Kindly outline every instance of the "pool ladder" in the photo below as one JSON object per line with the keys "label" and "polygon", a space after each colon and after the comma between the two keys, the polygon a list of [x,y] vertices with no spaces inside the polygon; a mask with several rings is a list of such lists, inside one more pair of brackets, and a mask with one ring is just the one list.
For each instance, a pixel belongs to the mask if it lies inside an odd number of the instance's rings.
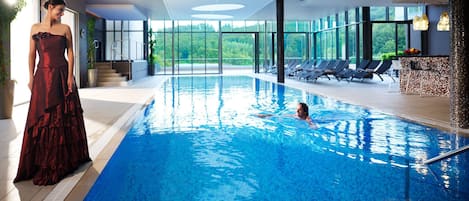
{"label": "pool ladder", "polygon": [[441,160],[452,156],[455,155],[459,154],[465,151],[469,150],[469,145],[467,145],[465,146],[455,150],[453,150],[443,154],[430,159],[423,162],[423,164],[431,164],[433,163]]}

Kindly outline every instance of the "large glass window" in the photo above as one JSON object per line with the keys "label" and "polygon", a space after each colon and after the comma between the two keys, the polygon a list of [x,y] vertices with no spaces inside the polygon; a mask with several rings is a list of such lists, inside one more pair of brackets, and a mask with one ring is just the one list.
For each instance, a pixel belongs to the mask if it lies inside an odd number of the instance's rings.
{"label": "large glass window", "polygon": [[407,18],[408,20],[412,20],[414,17],[415,16],[421,16],[424,12],[424,7],[422,6],[414,6],[412,7],[407,7]]}
{"label": "large glass window", "polygon": [[297,25],[296,21],[286,21],[284,24],[284,32],[296,32],[297,30]]}
{"label": "large glass window", "polygon": [[192,69],[191,62],[192,57],[191,57],[194,52],[192,52],[191,33],[181,32],[179,32],[176,36],[175,40],[177,45],[175,48],[175,53],[177,56],[177,58],[175,58],[176,66],[177,71],[178,69],[179,74],[187,74],[192,73]]}
{"label": "large glass window", "polygon": [[338,49],[337,54],[338,52],[337,58],[345,60],[346,58],[346,49],[345,32],[345,27],[342,27],[338,29],[338,36],[337,41]]}
{"label": "large glass window", "polygon": [[335,30],[328,31],[327,34],[327,47],[328,45],[327,52],[327,58],[330,59],[336,59],[337,57],[336,51],[337,49],[337,39],[336,35],[337,29],[333,29]]}
{"label": "large glass window", "polygon": [[318,32],[315,34],[316,38],[315,48],[316,50],[316,59],[319,60],[324,60],[325,58],[325,53],[324,55],[323,50],[325,47],[323,37],[323,33],[325,32]]}
{"label": "large glass window", "polygon": [[344,26],[345,24],[345,12],[340,12],[338,15],[338,26]]}
{"label": "large glass window", "polygon": [[143,21],[106,21],[106,60],[140,60],[144,59],[144,55],[143,30]]}
{"label": "large glass window", "polygon": [[356,29],[356,25],[352,25],[347,27],[349,36],[348,37],[348,45],[347,43],[348,50],[349,58],[348,58],[351,64],[356,64],[357,62],[357,45],[358,45],[356,41],[357,41],[357,37],[356,36],[357,34]]}
{"label": "large glass window", "polygon": [[352,23],[350,24],[357,22],[356,15],[356,9],[352,9],[348,10],[348,23]]}
{"label": "large glass window", "polygon": [[386,15],[387,17],[386,8],[387,7],[370,7],[370,19],[373,21],[383,21],[387,20]]}
{"label": "large glass window", "polygon": [[395,53],[396,49],[396,42],[395,35],[396,31],[395,27],[396,27],[394,23],[381,23],[377,24],[373,24],[372,29],[372,58],[375,60],[381,60],[382,55],[386,53]]}
{"label": "large glass window", "polygon": [[307,35],[304,33],[289,33],[285,34],[285,41],[284,39],[285,46],[284,53],[285,57],[285,61],[296,60],[303,61],[308,58],[307,57],[307,52],[306,54],[307,46]]}
{"label": "large glass window", "polygon": [[250,33],[223,33],[222,39],[222,55],[223,59],[222,61],[222,65],[224,69],[252,69],[254,66],[254,34]]}
{"label": "large glass window", "polygon": [[327,60],[336,59],[336,43],[337,45],[336,38],[336,30],[334,29],[335,30],[330,30],[318,33],[317,36],[318,37],[317,44],[318,45],[317,50],[318,59],[321,60]]}
{"label": "large glass window", "polygon": [[245,31],[250,32],[257,32],[259,31],[258,22],[256,21],[246,21],[245,24]]}
{"label": "large glass window", "polygon": [[219,70],[218,66],[219,50],[218,52],[219,46],[219,33],[208,33],[207,36],[207,43],[206,41],[207,47],[207,52],[206,56],[207,62],[207,73],[217,73]]}
{"label": "large glass window", "polygon": [[384,54],[390,54],[394,55],[397,53],[401,52],[406,49],[408,40],[407,35],[407,30],[409,26],[408,24],[384,23],[380,23],[376,24],[373,24],[373,38],[372,36],[373,44],[373,59],[379,60],[382,59]]}
{"label": "large glass window", "polygon": [[407,49],[407,44],[409,43],[409,39],[407,36],[407,31],[410,27],[410,25],[408,24],[397,24],[397,32],[398,34],[397,38],[398,50],[397,48],[398,53],[403,53],[404,50]]}
{"label": "large glass window", "polygon": [[[235,66],[245,65],[252,67],[256,61],[252,60],[258,56],[260,66],[266,67],[275,63],[276,55],[276,21],[237,20],[213,21],[198,20],[190,21],[177,20],[175,21],[152,21],[151,27],[155,33],[155,37],[158,41],[155,50],[156,60],[163,68],[161,72],[168,74],[177,73],[185,74],[190,73],[220,73],[220,60],[224,66]],[[372,7],[370,11],[372,27],[372,50],[363,50],[363,25],[361,8],[356,8],[334,14],[310,21],[297,21],[291,20],[285,22],[285,62],[290,60],[323,59],[329,60],[336,59],[347,59],[354,64],[370,51],[374,59],[380,59],[382,54],[403,49],[409,44],[409,39],[406,35],[407,22],[402,22],[410,8],[400,7]],[[128,26],[128,32],[132,32],[132,22],[124,23],[115,23],[118,21],[111,23],[114,30],[118,25],[123,30],[114,32],[108,37],[114,40],[126,40],[134,37],[130,34],[124,35]],[[258,34],[259,38],[258,55],[253,55],[255,42],[254,37]],[[132,50],[132,46],[116,45],[113,49]],[[223,43],[219,44],[221,39]]]}
{"label": "large glass window", "polygon": [[233,28],[233,30],[231,31],[236,32],[245,32],[246,30],[246,26],[245,21],[234,21],[232,22]]}
{"label": "large glass window", "polygon": [[167,33],[164,33],[164,45],[165,43],[164,50],[164,69],[163,73],[168,74],[172,74],[173,66],[173,49],[174,45],[173,40],[173,36],[171,32]]}
{"label": "large glass window", "polygon": [[192,60],[192,64],[194,73],[205,73],[206,65],[205,67],[206,61],[206,42],[205,44],[206,38],[206,33],[197,33],[193,32],[192,35],[192,46],[191,50]]}
{"label": "large glass window", "polygon": [[310,23],[312,22],[308,21],[297,21],[298,28],[297,31],[300,32],[309,32],[310,30]]}
{"label": "large glass window", "polygon": [[390,7],[389,10],[389,20],[394,21],[400,21],[405,20],[405,8],[403,7]]}

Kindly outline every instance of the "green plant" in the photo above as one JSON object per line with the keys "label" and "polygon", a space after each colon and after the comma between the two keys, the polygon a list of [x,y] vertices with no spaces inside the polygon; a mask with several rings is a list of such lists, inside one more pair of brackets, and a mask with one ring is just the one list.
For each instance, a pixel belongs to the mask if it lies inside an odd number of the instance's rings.
{"label": "green plant", "polygon": [[87,41],[88,49],[87,47],[88,57],[88,63],[87,68],[90,69],[94,69],[95,55],[95,48],[94,39],[95,31],[96,19],[92,17],[89,17],[87,21]]}
{"label": "green plant", "polygon": [[153,31],[151,27],[149,30],[148,38],[149,36],[149,50],[148,61],[151,67],[152,66],[156,63],[155,62],[154,50],[156,43],[156,41],[153,36]]}
{"label": "green plant", "polygon": [[15,18],[17,14],[27,3],[23,0],[18,0],[12,5],[8,5],[5,0],[0,1],[0,59],[0,85],[4,85],[11,78],[9,73],[10,69],[10,52],[9,54],[10,48],[10,24]]}
{"label": "green plant", "polygon": [[404,55],[403,51],[398,51],[397,54],[394,52],[383,53],[381,56],[381,59],[384,60],[391,60],[396,59],[396,56],[401,56]]}

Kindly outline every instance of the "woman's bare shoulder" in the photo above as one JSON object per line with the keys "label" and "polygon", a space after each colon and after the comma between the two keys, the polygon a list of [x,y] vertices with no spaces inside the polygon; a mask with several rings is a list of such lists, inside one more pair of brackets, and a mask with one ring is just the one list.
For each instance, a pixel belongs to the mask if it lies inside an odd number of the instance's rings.
{"label": "woman's bare shoulder", "polygon": [[62,30],[70,29],[70,26],[67,24],[60,23],[59,25],[58,23],[59,28],[64,29]]}
{"label": "woman's bare shoulder", "polygon": [[38,31],[40,28],[41,24],[39,23],[35,23],[37,24],[33,24],[31,27],[31,33],[33,33],[38,32]]}

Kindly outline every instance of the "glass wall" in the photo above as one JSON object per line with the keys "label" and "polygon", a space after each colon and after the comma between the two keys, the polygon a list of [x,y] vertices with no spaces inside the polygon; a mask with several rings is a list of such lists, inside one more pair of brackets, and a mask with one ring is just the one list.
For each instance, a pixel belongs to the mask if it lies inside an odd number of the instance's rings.
{"label": "glass wall", "polygon": [[106,60],[140,60],[144,59],[143,25],[144,21],[118,21],[106,20],[106,52],[105,56]]}
{"label": "glass wall", "polygon": [[254,33],[223,33],[222,38],[222,46],[221,50],[222,54],[222,64],[223,69],[236,69],[240,70],[243,69],[248,70],[253,69],[254,65],[255,53],[254,45],[255,45],[254,37]]}
{"label": "glass wall", "polygon": [[154,35],[156,34],[154,56],[156,62],[160,67],[157,73],[162,74],[194,74],[215,73],[219,72],[218,67],[219,21],[206,21],[202,20],[192,21],[188,20],[184,21],[157,20],[149,22]]}
{"label": "glass wall", "polygon": [[[174,21],[152,20],[149,26],[153,32],[155,42],[154,57],[160,68],[157,73],[162,74],[179,74],[222,73],[221,65],[226,68],[247,69],[253,70],[256,62],[255,47],[255,36],[258,35],[258,60],[261,72],[274,63],[275,55],[275,40],[275,23],[271,21],[210,21],[198,20],[186,21],[178,20]],[[311,21],[290,21],[285,23],[289,32],[285,32],[285,54],[287,59],[305,60],[310,57],[310,25]]]}
{"label": "glass wall", "polygon": [[414,10],[418,13],[420,9],[419,7],[391,7],[387,8],[379,7],[370,7],[370,14],[372,22],[372,59],[376,60],[380,60],[389,56],[390,55],[396,55],[401,54],[403,50],[407,48],[407,45],[410,39],[408,35],[407,36],[407,31],[410,26],[411,22],[407,20],[409,15],[416,15],[411,12],[405,12],[408,11],[414,11]]}
{"label": "glass wall", "polygon": [[[323,17],[313,21],[312,31],[313,51],[312,55],[316,55],[316,59],[320,60],[343,59],[348,59],[352,65],[357,63],[362,59],[366,52],[371,51],[372,59],[381,60],[385,54],[393,53],[398,55],[402,50],[406,49],[410,39],[407,32],[411,23],[410,19],[415,15],[419,15],[423,12],[421,7],[370,7],[371,31],[371,40],[364,40],[363,30],[364,26],[362,19],[363,12],[361,8],[352,9],[332,15]],[[364,49],[364,42],[371,41],[371,50]]]}
{"label": "glass wall", "polygon": [[381,60],[381,56],[386,53],[394,53],[396,50],[396,40],[395,35],[396,31],[396,27],[394,23],[376,23],[372,24],[372,56],[373,60]]}
{"label": "glass wall", "polygon": [[[276,63],[276,25],[275,21],[236,20],[232,21],[178,20],[174,21],[166,20],[150,21],[149,27],[153,30],[156,42],[156,48],[154,52],[156,61],[160,66],[159,74],[186,74],[209,73],[222,73],[221,65],[244,65],[251,69],[256,61],[252,60],[257,56],[261,71]],[[412,22],[407,19],[420,12],[420,8],[408,7],[370,7],[371,31],[371,39],[364,40],[364,27],[362,7],[351,9],[318,19],[301,21],[285,21],[285,62],[292,60],[299,60],[303,61],[308,59],[321,60],[331,60],[338,59],[349,60],[352,66],[363,59],[365,55],[373,57],[367,59],[381,59],[383,55],[392,52],[397,53],[406,48],[410,39],[407,35],[408,25]],[[258,33],[258,55],[253,55],[255,42],[252,38]],[[126,40],[125,36],[116,33],[112,33],[115,40]],[[125,44],[116,44],[115,49],[126,49]],[[113,23],[114,30],[119,30],[118,25]]]}

